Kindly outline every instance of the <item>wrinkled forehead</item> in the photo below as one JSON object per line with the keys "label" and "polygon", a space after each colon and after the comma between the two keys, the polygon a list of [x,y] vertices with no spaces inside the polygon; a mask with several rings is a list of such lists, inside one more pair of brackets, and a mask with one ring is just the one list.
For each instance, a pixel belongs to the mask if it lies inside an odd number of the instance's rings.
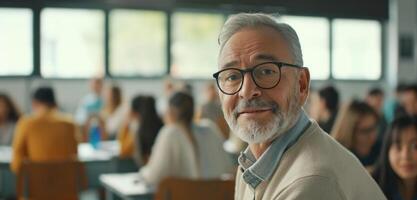
{"label": "wrinkled forehead", "polygon": [[258,28],[245,28],[233,34],[230,38],[224,45],[219,54],[219,69],[230,67],[234,65],[248,64],[252,64],[259,60],[260,61],[275,61],[290,62],[292,58],[287,42],[277,30],[267,27],[260,27]]}

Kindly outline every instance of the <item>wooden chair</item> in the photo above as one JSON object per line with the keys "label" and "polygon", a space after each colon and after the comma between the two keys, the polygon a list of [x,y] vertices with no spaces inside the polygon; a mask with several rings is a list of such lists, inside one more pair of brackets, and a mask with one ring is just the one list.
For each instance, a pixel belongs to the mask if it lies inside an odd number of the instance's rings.
{"label": "wooden chair", "polygon": [[213,200],[213,199],[220,200],[234,200],[234,180],[196,180],[176,178],[169,178],[162,181],[159,185],[157,191],[155,195],[155,200]]}
{"label": "wooden chair", "polygon": [[54,200],[58,199],[63,200],[77,200],[79,192],[87,187],[87,181],[84,168],[82,163],[76,160],[65,160],[63,161],[33,162],[25,161],[23,164],[21,169],[18,174],[17,187],[16,187],[18,199],[43,200]]}

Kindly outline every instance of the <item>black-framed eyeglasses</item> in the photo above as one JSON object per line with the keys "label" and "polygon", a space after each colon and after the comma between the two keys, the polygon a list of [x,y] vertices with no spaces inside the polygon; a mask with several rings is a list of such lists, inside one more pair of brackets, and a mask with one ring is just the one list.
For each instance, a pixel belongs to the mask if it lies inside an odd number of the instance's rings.
{"label": "black-framed eyeglasses", "polygon": [[303,67],[297,65],[281,62],[265,62],[256,65],[248,69],[228,68],[219,71],[213,74],[213,77],[216,79],[217,85],[221,91],[225,94],[229,95],[233,95],[240,91],[242,87],[244,80],[244,76],[246,73],[250,73],[253,80],[257,87],[264,89],[269,89],[273,88],[279,84],[281,77],[281,68],[284,66],[293,67],[302,69]]}

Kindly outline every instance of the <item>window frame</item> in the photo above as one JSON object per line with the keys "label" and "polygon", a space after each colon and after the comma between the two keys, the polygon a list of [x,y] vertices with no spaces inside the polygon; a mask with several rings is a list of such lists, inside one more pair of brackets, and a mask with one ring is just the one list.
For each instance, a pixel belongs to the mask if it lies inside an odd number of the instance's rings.
{"label": "window frame", "polygon": [[[107,70],[108,60],[108,34],[106,30],[107,30],[108,22],[108,13],[106,9],[95,7],[91,5],[87,4],[88,5],[80,4],[71,4],[67,5],[66,3],[64,4],[59,3],[49,6],[45,6],[40,9],[38,17],[39,17],[39,22],[41,22],[41,15],[43,10],[46,9],[76,9],[89,10],[100,11],[102,12],[104,16],[103,27],[104,28],[103,37],[104,44],[103,55],[104,66],[103,70],[104,74],[103,73],[104,77],[108,77],[107,73],[108,69]],[[41,40],[42,28],[40,23],[38,27],[39,31],[39,43],[38,52],[39,56],[38,61],[39,62],[37,67],[35,76],[39,77],[46,80],[88,80],[91,78],[89,77],[56,77],[58,76],[47,77],[42,75],[41,66],[41,61],[42,57],[41,52],[42,51],[41,46],[42,42]]]}
{"label": "window frame", "polygon": [[13,3],[3,2],[5,3],[0,3],[0,8],[11,9],[27,9],[31,10],[32,14],[32,33],[31,31],[32,37],[32,68],[31,73],[30,73],[26,75],[15,75],[17,74],[11,75],[0,75],[0,79],[8,79],[23,78],[27,78],[32,77],[37,74],[37,69],[36,64],[38,60],[36,48],[37,48],[36,27],[35,23],[39,24],[39,20],[35,18],[37,18],[37,14],[31,5],[31,4],[24,2],[19,2]]}
{"label": "window frame", "polygon": [[[171,75],[172,53],[172,14],[176,12],[209,13],[222,14],[225,21],[229,15],[237,12],[231,7],[224,6],[218,7],[213,7],[201,5],[176,5],[173,3],[169,3],[162,5],[151,1],[142,3],[138,3],[126,1],[114,2],[80,1],[47,1],[42,2],[37,0],[23,0],[18,2],[10,1],[0,2],[0,8],[24,8],[32,10],[33,58],[33,66],[32,73],[28,75],[0,75],[0,79],[27,78],[40,78],[48,80],[86,80],[90,78],[51,77],[45,77],[41,76],[40,61],[41,57],[40,38],[41,36],[40,17],[42,9],[49,8],[86,9],[102,10],[104,14],[104,70],[103,68],[105,78],[114,78],[130,80],[131,79],[162,79],[167,76]],[[329,38],[330,66],[328,79],[316,79],[311,81],[318,82],[365,82],[363,83],[377,82],[386,79],[387,60],[386,59],[388,52],[386,51],[387,45],[386,41],[387,27],[386,19],[364,18],[348,18],[314,15],[300,15],[300,13],[292,13],[283,11],[279,15],[287,15],[305,17],[325,17],[329,22]],[[167,39],[166,48],[166,65],[164,74],[156,76],[142,76],[144,75],[126,76],[114,75],[110,73],[110,65],[109,61],[110,53],[110,41],[109,34],[110,24],[109,13],[114,9],[161,11],[166,13],[166,35]],[[333,48],[333,19],[357,19],[374,20],[379,23],[381,30],[381,73],[379,79],[335,79],[333,76],[332,56]],[[208,80],[207,78],[180,78],[191,81]],[[259,9],[255,8],[251,10],[263,11],[264,7]],[[272,10],[264,10],[270,13]]]}
{"label": "window frame", "polygon": [[[369,19],[346,18],[341,18],[340,17],[336,18],[330,18],[330,29],[329,27],[330,35],[330,55],[331,53],[330,60],[330,73],[329,80],[335,80],[341,82],[362,82],[364,83],[375,82],[383,80],[386,78],[385,71],[387,67],[386,64],[387,52],[385,51],[386,47],[386,44],[384,40],[386,37],[386,24],[384,24],[381,20]],[[380,56],[381,54],[380,61],[381,65],[379,66],[381,71],[380,76],[376,79],[364,79],[346,78],[348,79],[340,78],[334,78],[333,73],[333,41],[333,31],[334,25],[333,21],[338,19],[346,20],[373,20],[378,23],[379,26],[381,31],[380,38],[380,42],[381,46],[380,51]],[[319,81],[323,81],[325,80],[321,80]]]}
{"label": "window frame", "polygon": [[[223,22],[225,22],[230,14],[230,13],[227,12],[223,10],[208,9],[196,8],[187,8],[183,7],[181,8],[177,8],[173,10],[170,16],[169,22],[172,28],[173,25],[173,20],[172,16],[175,12],[192,13],[211,14],[218,14],[223,16]],[[208,78],[200,78],[196,77],[184,78],[173,77],[171,73],[172,57],[173,57],[172,44],[173,37],[172,32],[173,32],[171,28],[170,33],[169,31],[170,37],[170,49],[169,49],[171,60],[170,58],[170,62],[168,66],[169,70],[166,76],[170,76],[174,78],[174,79],[178,79],[190,81],[208,80],[212,80],[212,78],[211,73],[208,77],[207,75]],[[214,73],[217,69],[214,69],[213,72]]]}
{"label": "window frame", "polygon": [[[128,80],[133,79],[161,79],[165,77],[169,72],[169,68],[171,60],[170,50],[171,44],[170,31],[171,33],[171,23],[170,25],[171,12],[163,9],[158,9],[152,8],[148,9],[142,8],[124,8],[114,7],[114,8],[107,10],[106,17],[106,38],[106,47],[107,51],[106,56],[106,60],[105,73],[107,77],[112,78],[124,79]],[[110,68],[110,56],[111,52],[110,47],[110,12],[113,10],[120,10],[120,9],[124,10],[139,11],[148,11],[163,12],[165,16],[165,35],[167,43],[165,44],[165,48],[166,62],[164,67],[165,69],[161,75],[157,75],[147,76],[139,74],[133,76],[115,75],[111,73]]]}

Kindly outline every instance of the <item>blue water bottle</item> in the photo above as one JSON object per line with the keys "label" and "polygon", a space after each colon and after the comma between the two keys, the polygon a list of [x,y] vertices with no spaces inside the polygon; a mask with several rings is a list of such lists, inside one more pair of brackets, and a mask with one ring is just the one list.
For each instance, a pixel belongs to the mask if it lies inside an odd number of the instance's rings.
{"label": "blue water bottle", "polygon": [[89,132],[89,141],[93,148],[97,149],[99,145],[99,143],[101,139],[100,129],[98,120],[97,118],[93,118],[91,121]]}

